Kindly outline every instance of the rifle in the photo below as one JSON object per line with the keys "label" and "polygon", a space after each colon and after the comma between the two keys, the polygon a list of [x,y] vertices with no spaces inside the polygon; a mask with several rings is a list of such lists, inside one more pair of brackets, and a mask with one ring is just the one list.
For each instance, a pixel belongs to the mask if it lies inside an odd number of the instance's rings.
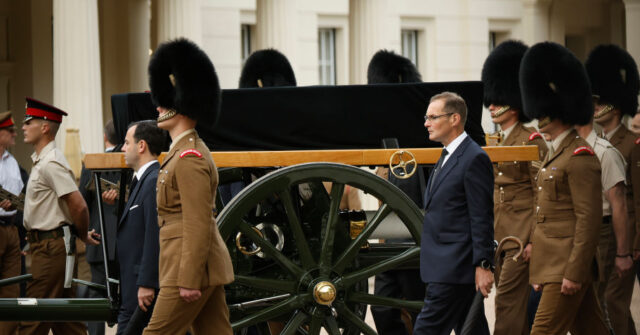
{"label": "rifle", "polygon": [[19,211],[23,211],[24,209],[25,196],[24,193],[19,194],[21,195],[16,195],[6,190],[0,186],[0,201],[5,200],[9,200],[12,204],[13,207]]}

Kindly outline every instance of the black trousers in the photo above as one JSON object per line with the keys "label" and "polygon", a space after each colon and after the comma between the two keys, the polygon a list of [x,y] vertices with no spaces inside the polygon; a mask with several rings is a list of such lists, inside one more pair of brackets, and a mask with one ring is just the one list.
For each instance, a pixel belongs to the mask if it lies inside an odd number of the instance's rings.
{"label": "black trousers", "polygon": [[[420,301],[424,300],[425,294],[424,284],[421,280],[419,270],[397,270],[389,271],[376,275],[374,289],[375,295],[394,298]],[[371,306],[371,310],[378,334],[383,335],[408,335],[409,331],[401,318],[401,309],[382,306]],[[414,325],[417,318],[418,312],[408,311]]]}
{"label": "black trousers", "polygon": [[[474,284],[460,284],[428,283],[426,289],[426,295],[424,301],[424,305],[417,319],[414,330],[414,335],[450,335],[452,330],[457,334],[461,334],[462,328],[476,292]],[[489,335],[488,323],[484,314],[484,307],[482,307],[480,315],[472,334],[476,334]]]}

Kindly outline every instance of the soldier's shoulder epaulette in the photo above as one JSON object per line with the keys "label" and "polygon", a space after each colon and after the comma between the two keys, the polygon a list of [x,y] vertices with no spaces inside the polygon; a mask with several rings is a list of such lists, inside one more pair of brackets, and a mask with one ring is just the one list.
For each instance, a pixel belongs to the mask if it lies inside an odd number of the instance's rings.
{"label": "soldier's shoulder epaulette", "polygon": [[635,139],[635,143],[636,145],[640,144],[640,137],[639,137]]}
{"label": "soldier's shoulder epaulette", "polygon": [[542,133],[541,135],[539,132],[534,132],[530,134],[528,139],[530,140],[528,141],[533,141],[534,139],[539,138],[543,139]]}
{"label": "soldier's shoulder epaulette", "polygon": [[573,155],[582,155],[587,154],[593,156],[594,154],[594,152],[592,148],[588,146],[579,146],[581,147],[577,147],[573,152]]}
{"label": "soldier's shoulder epaulette", "polygon": [[182,158],[188,155],[194,155],[200,158],[201,157],[203,156],[201,152],[195,149],[189,149],[185,150],[180,154],[180,158]]}

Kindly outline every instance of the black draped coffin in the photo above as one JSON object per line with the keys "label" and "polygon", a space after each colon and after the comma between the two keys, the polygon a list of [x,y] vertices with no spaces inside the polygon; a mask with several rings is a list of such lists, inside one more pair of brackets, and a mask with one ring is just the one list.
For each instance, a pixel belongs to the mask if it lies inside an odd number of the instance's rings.
{"label": "black draped coffin", "polygon": [[[396,138],[401,147],[433,147],[441,145],[428,140],[428,133],[424,127],[424,117],[431,96],[444,91],[456,92],[464,98],[468,105],[467,133],[482,146],[486,143],[481,125],[483,83],[476,82],[462,82],[329,86],[235,89],[223,90],[220,116],[215,124],[198,124],[197,131],[212,151],[299,150],[336,149],[370,149],[381,148],[383,138]],[[148,93],[129,93],[112,95],[112,110],[116,131],[120,139],[124,139],[128,123],[135,121],[156,118],[157,113]]]}

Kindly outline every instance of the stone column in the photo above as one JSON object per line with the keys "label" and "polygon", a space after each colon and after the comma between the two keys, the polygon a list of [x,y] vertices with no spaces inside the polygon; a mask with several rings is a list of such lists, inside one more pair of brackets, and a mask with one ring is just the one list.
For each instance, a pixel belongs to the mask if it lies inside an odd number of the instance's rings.
{"label": "stone column", "polygon": [[157,0],[157,42],[159,44],[168,40],[183,37],[187,38],[200,45],[202,41],[201,16],[201,9],[202,5],[200,0]]}
{"label": "stone column", "polygon": [[624,0],[626,21],[626,49],[632,56],[637,64],[640,64],[640,38],[638,37],[638,33],[640,30],[640,0]]}
{"label": "stone column", "polygon": [[[367,76],[366,76],[368,64],[371,58],[376,51],[387,46],[387,37],[389,32],[386,28],[389,21],[387,16],[388,4],[387,0],[349,0],[349,49],[350,58],[349,67],[351,84],[367,84]],[[400,30],[393,32],[397,35],[400,35]]]}
{"label": "stone column", "polygon": [[103,129],[99,37],[97,0],[53,0],[53,11],[53,104],[69,113],[68,117],[64,118],[57,137],[58,147],[64,150],[64,141],[67,127],[80,129],[83,151],[87,153],[103,152]]}
{"label": "stone column", "polygon": [[523,17],[522,21],[523,31],[523,41],[529,45],[548,40],[550,37],[550,8],[551,0],[523,0]]}
{"label": "stone column", "polygon": [[128,21],[129,39],[128,43],[129,47],[129,87],[131,92],[140,92],[148,90],[147,69],[149,60],[150,38],[150,27],[151,11],[150,0],[128,0]]}
{"label": "stone column", "polygon": [[295,71],[296,59],[296,38],[297,0],[256,0],[256,50],[268,48],[274,48],[283,53],[288,59]]}

